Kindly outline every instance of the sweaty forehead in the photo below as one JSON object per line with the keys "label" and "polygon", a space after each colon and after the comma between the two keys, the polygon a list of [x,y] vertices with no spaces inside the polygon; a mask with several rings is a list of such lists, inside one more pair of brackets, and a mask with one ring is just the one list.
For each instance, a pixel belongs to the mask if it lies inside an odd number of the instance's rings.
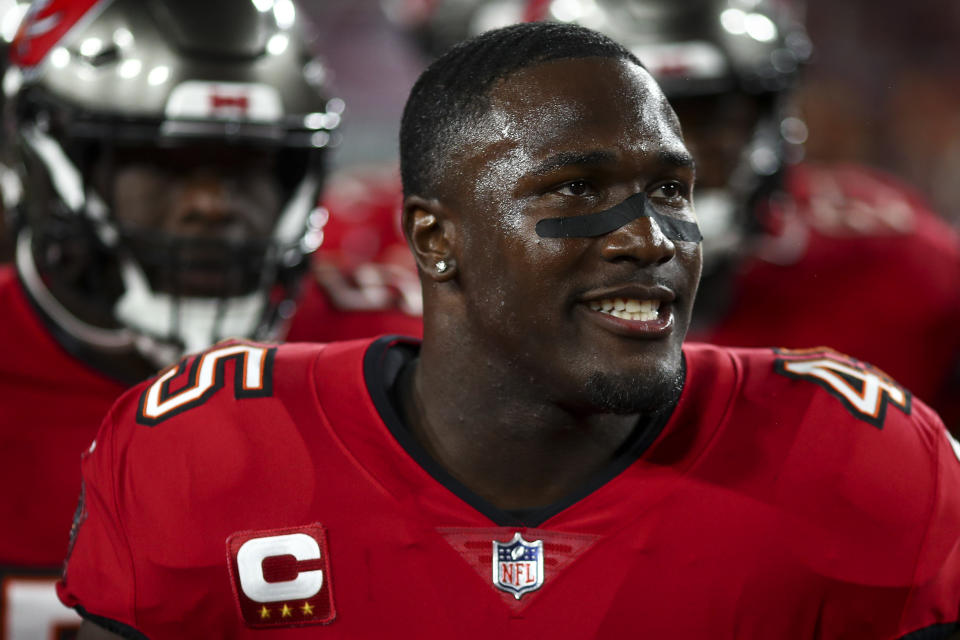
{"label": "sweaty forehead", "polygon": [[586,150],[607,150],[613,155],[649,154],[665,149],[684,149],[676,117],[656,83],[647,71],[628,60],[595,57],[553,60],[529,66],[506,77],[491,88],[484,111],[470,126],[460,130],[450,159],[463,161],[466,174],[473,174],[477,186],[489,179],[517,178],[548,157],[561,153],[577,154]]}
{"label": "sweaty forehead", "polygon": [[594,57],[554,60],[526,67],[499,81],[491,90],[489,96],[490,109],[485,118],[489,141],[504,142],[532,150],[538,147],[548,147],[577,140],[589,141],[616,133],[623,145],[637,145],[679,137],[679,127],[671,109],[652,77],[642,68],[628,60]]}

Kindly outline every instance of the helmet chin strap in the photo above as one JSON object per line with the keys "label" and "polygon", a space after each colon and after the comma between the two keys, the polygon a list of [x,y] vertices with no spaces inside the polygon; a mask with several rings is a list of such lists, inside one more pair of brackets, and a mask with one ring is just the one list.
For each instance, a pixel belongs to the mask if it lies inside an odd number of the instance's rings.
{"label": "helmet chin strap", "polygon": [[32,231],[25,227],[18,235],[15,253],[17,270],[25,287],[33,300],[48,317],[56,323],[59,327],[78,340],[100,350],[111,352],[129,351],[135,344],[135,334],[127,328],[108,329],[89,324],[79,318],[60,303],[44,283],[34,260],[32,245]]}
{"label": "helmet chin strap", "polygon": [[121,323],[131,328],[136,334],[135,346],[141,354],[159,366],[166,366],[185,354],[200,351],[219,341],[232,337],[249,337],[254,335],[266,310],[268,296],[266,291],[258,290],[248,295],[223,298],[177,296],[153,291],[140,267],[127,257],[120,257],[120,268],[125,290],[114,307],[114,314]]}
{"label": "helmet chin strap", "polygon": [[72,337],[98,350],[117,353],[135,350],[157,367],[164,367],[175,362],[184,354],[200,351],[221,340],[232,337],[253,335],[266,307],[267,295],[263,290],[245,296],[220,299],[179,297],[152,292],[141,269],[128,259],[123,259],[121,270],[126,290],[115,306],[115,316],[126,326],[116,329],[106,329],[83,321],[61,304],[43,282],[33,257],[31,230],[25,229],[18,235],[15,256],[17,268],[25,287],[33,300],[47,316]]}

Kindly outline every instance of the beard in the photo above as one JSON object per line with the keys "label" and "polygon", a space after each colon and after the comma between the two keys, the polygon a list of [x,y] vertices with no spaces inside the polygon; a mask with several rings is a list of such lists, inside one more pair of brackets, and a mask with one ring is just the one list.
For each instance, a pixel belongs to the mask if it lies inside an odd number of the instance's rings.
{"label": "beard", "polygon": [[664,411],[671,411],[677,402],[683,389],[685,377],[685,360],[681,358],[677,366],[670,366],[659,372],[658,376],[642,375],[616,375],[604,372],[595,372],[589,376],[585,389],[589,403],[595,408],[603,412],[621,415],[637,414],[652,414]]}

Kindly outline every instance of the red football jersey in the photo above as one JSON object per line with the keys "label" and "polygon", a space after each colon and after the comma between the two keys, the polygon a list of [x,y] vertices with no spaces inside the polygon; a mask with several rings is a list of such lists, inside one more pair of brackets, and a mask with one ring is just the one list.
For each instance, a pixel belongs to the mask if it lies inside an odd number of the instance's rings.
{"label": "red football jersey", "polygon": [[342,172],[331,177],[324,189],[322,241],[314,255],[305,293],[301,299],[287,335],[289,341],[327,342],[390,333],[396,333],[418,337],[422,335],[422,297],[415,263],[400,229],[401,189],[398,171],[367,168]]}
{"label": "red football jersey", "polygon": [[960,432],[960,239],[955,231],[928,209],[908,189],[884,174],[853,166],[826,167],[799,165],[788,171],[782,199],[772,204],[770,233],[762,238],[758,251],[739,267],[727,312],[715,326],[691,332],[689,339],[733,346],[780,346],[798,348],[826,345],[872,363],[886,371],[943,414],[948,425]]}
{"label": "red football jersey", "polygon": [[[65,350],[39,318],[18,281],[13,266],[0,266],[0,306],[4,311],[0,345],[0,479],[6,489],[0,497],[0,613],[0,640],[30,640],[59,637],[54,634],[80,622],[75,613],[59,604],[54,588],[66,552],[70,525],[80,490],[80,454],[90,445],[108,409],[129,386],[111,380]],[[334,308],[321,293],[305,296],[295,315],[301,331],[290,339],[334,340],[410,331],[419,335],[420,318],[397,309],[377,309],[349,312]]]}
{"label": "red football jersey", "polygon": [[79,454],[91,445],[103,416],[127,387],[104,377],[66,352],[54,339],[32,309],[11,265],[0,267],[0,307],[4,310],[0,337],[0,482],[5,489],[0,493],[0,607],[0,640],[31,640],[54,637],[53,631],[70,622],[80,624],[76,614],[58,603],[54,588],[67,548],[71,518],[75,510],[80,489]]}
{"label": "red football jersey", "polygon": [[945,637],[957,622],[960,591],[960,465],[954,444],[934,413],[897,384],[861,363],[823,351],[785,353],[686,344],[686,385],[670,420],[637,436],[606,469],[561,503],[517,513],[502,512],[464,487],[431,460],[402,424],[392,403],[392,379],[417,347],[404,340],[384,338],[377,341],[276,347],[246,343],[222,344],[126,394],[112,410],[83,464],[86,492],[63,582],[58,587],[62,602],[128,637],[175,638],[612,638],[899,638],[923,629],[927,638]]}

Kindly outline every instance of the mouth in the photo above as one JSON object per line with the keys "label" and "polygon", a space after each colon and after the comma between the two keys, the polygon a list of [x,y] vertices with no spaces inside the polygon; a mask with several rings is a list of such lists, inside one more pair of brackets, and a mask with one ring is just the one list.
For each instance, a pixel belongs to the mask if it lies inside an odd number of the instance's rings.
{"label": "mouth", "polygon": [[665,337],[671,333],[675,324],[672,304],[674,297],[671,291],[664,289],[656,288],[651,290],[624,291],[591,298],[582,302],[582,306],[587,310],[589,318],[605,330],[627,337],[653,339]]}
{"label": "mouth", "polygon": [[593,311],[605,314],[624,320],[649,322],[656,320],[659,316],[660,300],[640,300],[632,298],[606,298],[599,300],[588,301],[587,306]]}

